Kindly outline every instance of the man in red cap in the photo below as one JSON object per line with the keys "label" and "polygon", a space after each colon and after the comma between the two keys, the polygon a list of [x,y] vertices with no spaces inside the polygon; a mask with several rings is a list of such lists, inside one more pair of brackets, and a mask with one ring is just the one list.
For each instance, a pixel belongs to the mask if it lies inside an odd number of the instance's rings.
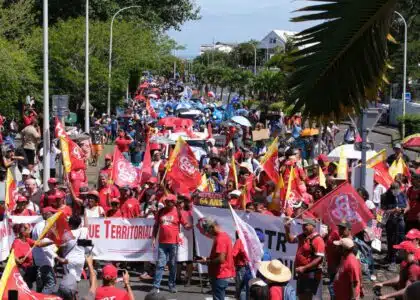
{"label": "man in red cap", "polygon": [[375,285],[375,287],[392,286],[398,291],[380,296],[379,299],[389,299],[403,296],[406,289],[409,286],[413,283],[420,280],[420,267],[418,261],[420,257],[419,249],[410,241],[404,241],[399,244],[394,246],[394,248],[402,251],[404,258],[400,265],[400,270],[399,275],[391,279]]}
{"label": "man in red cap", "polygon": [[10,213],[13,215],[20,216],[33,216],[37,214],[35,212],[31,210],[26,208],[28,201],[26,197],[19,195],[16,202],[16,206],[14,210]]}
{"label": "man in red cap", "polygon": [[123,277],[123,281],[126,291],[119,289],[115,287],[118,271],[116,267],[111,264],[108,264],[103,267],[102,271],[103,281],[103,285],[96,289],[95,295],[95,299],[100,300],[106,300],[111,299],[120,300],[135,300],[134,295],[130,286],[129,275],[127,271],[125,271]]}
{"label": "man in red cap", "polygon": [[405,238],[410,241],[415,245],[415,247],[420,249],[420,230],[416,229],[412,228],[414,229],[409,230],[406,235]]}
{"label": "man in red cap", "polygon": [[106,212],[110,207],[110,200],[114,198],[118,198],[120,197],[120,193],[117,187],[113,184],[109,183],[109,179],[110,177],[105,173],[101,173],[99,176],[98,181],[99,203],[99,204]]}
{"label": "man in red cap", "polygon": [[111,178],[112,176],[112,155],[110,154],[106,154],[105,157],[105,163],[104,167],[100,170],[99,175],[106,174],[108,178]]}
{"label": "man in red cap", "polygon": [[112,198],[110,202],[111,202],[111,206],[106,212],[106,217],[122,218],[123,216],[120,207],[120,200],[117,198]]}
{"label": "man in red cap", "polygon": [[155,247],[158,232],[159,232],[158,243],[158,258],[153,286],[154,286],[153,292],[159,292],[160,285],[166,264],[168,263],[169,267],[169,277],[168,284],[170,293],[176,293],[176,288],[175,290],[177,250],[179,242],[180,225],[182,224],[186,230],[192,226],[185,221],[180,210],[176,205],[177,198],[174,194],[169,194],[163,198],[166,207],[159,210],[156,216],[155,223],[153,230],[153,235],[152,246]]}
{"label": "man in red cap", "polygon": [[65,193],[59,190],[60,191],[57,191],[55,198],[56,201],[53,206],[57,211],[62,211],[66,218],[67,219],[73,214],[71,207],[67,206],[65,203]]}
{"label": "man in red cap", "polygon": [[49,178],[48,181],[48,186],[49,190],[42,195],[40,201],[40,207],[41,209],[45,207],[53,205],[55,202],[55,195],[58,190],[58,182],[56,178]]}

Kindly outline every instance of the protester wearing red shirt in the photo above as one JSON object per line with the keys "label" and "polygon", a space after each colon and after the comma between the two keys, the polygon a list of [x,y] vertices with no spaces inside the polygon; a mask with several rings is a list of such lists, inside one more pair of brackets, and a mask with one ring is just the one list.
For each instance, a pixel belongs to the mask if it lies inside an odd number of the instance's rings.
{"label": "protester wearing red shirt", "polygon": [[54,205],[53,204],[53,208],[57,209],[58,211],[62,211],[66,218],[69,218],[71,215],[72,217],[73,212],[71,208],[65,204],[64,203],[65,197],[65,193],[61,191],[58,191],[56,194],[56,201]]}
{"label": "protester wearing red shirt", "polygon": [[300,299],[311,299],[317,292],[322,276],[322,262],[325,255],[325,244],[323,239],[315,230],[316,222],[312,219],[304,219],[302,227],[303,233],[297,236],[291,235],[290,230],[291,222],[285,222],[286,240],[290,243],[298,243],[298,247],[295,259],[295,272],[298,277],[297,282],[297,294]]}
{"label": "protester wearing red shirt", "polygon": [[394,245],[395,249],[401,250],[403,257],[403,261],[401,262],[399,275],[391,279],[375,285],[375,287],[393,286],[397,291],[387,294],[380,296],[379,299],[402,298],[407,287],[413,283],[420,280],[420,270],[419,261],[420,255],[419,248],[414,244],[410,241],[404,241],[398,245]]}
{"label": "protester wearing red shirt", "polygon": [[105,158],[105,166],[100,170],[99,175],[105,174],[108,177],[106,178],[111,178],[112,176],[112,155],[108,154],[106,154],[104,160]]}
{"label": "protester wearing red shirt", "polygon": [[360,299],[361,283],[362,283],[360,262],[353,253],[353,251],[355,244],[351,238],[343,238],[338,241],[334,241],[333,244],[340,247],[343,256],[334,281],[334,291],[335,299],[351,300],[356,299]]}
{"label": "protester wearing red shirt", "polygon": [[80,170],[72,170],[69,175],[69,179],[73,190],[77,197],[78,195],[79,197],[79,191],[81,186],[85,184],[87,185],[88,181],[86,173],[86,170],[82,169],[78,169]]}
{"label": "protester wearing red shirt", "polygon": [[211,282],[213,297],[214,300],[225,300],[225,293],[229,283],[228,279],[235,276],[235,272],[233,254],[232,243],[231,239],[227,233],[223,232],[218,224],[215,220],[209,218],[205,218],[202,223],[202,227],[204,234],[213,239],[213,245],[211,250],[210,257],[198,259],[197,262],[208,265],[208,274]]}
{"label": "protester wearing red shirt", "polygon": [[109,184],[107,176],[105,174],[101,174],[99,177],[99,186],[98,190],[99,196],[99,204],[106,212],[110,207],[110,200],[114,198],[119,198],[120,196],[120,192],[117,187],[113,184]]}
{"label": "protester wearing red shirt", "polygon": [[108,264],[103,267],[102,271],[103,277],[103,285],[96,289],[95,296],[95,300],[134,300],[135,298],[130,286],[129,279],[129,275],[126,270],[123,276],[123,281],[126,290],[119,289],[115,287],[118,271],[116,267],[111,264]]}
{"label": "protester wearing red shirt", "polygon": [[122,218],[123,217],[122,212],[120,208],[120,201],[118,198],[114,198],[112,199],[111,200],[111,207],[106,212],[106,217]]}
{"label": "protester wearing red shirt", "polygon": [[58,190],[57,185],[58,187],[58,183],[56,179],[57,178],[52,178],[48,179],[48,184],[49,190],[41,196],[40,201],[40,209],[44,208],[45,207],[52,206],[55,202],[55,195]]}
{"label": "protester wearing red shirt", "polygon": [[130,135],[128,135],[122,130],[120,130],[119,135],[120,136],[116,138],[115,143],[119,151],[128,159],[129,147],[129,146],[133,141],[133,140]]}
{"label": "protester wearing red shirt", "polygon": [[177,250],[179,241],[180,225],[182,225],[187,229],[191,228],[191,225],[187,223],[183,217],[179,207],[176,207],[177,196],[170,194],[165,196],[163,200],[165,204],[165,207],[159,210],[155,217],[155,223],[153,229],[153,235],[152,246],[155,247],[158,232],[159,232],[158,241],[158,258],[153,286],[154,287],[153,292],[159,292],[160,285],[166,264],[168,263],[169,267],[169,277],[168,281],[169,291],[172,293],[176,293],[176,270]]}
{"label": "protester wearing red shirt", "polygon": [[11,215],[20,216],[33,216],[37,214],[33,211],[26,208],[28,201],[26,197],[22,196],[18,196],[15,209],[11,212]]}
{"label": "protester wearing red shirt", "polygon": [[235,243],[233,247],[233,252],[232,254],[234,259],[234,263],[236,271],[236,281],[235,279],[236,287],[236,299],[245,300],[247,291],[247,282],[248,278],[247,276],[247,272],[250,272],[248,265],[249,261],[242,242],[238,235],[236,231],[236,239]]}
{"label": "protester wearing red shirt", "polygon": [[132,197],[127,200],[124,203],[121,207],[122,214],[124,218],[136,218],[140,217],[141,213],[140,212],[140,208],[139,201],[135,198]]}
{"label": "protester wearing red shirt", "polygon": [[269,287],[269,300],[283,300],[283,295],[284,293],[283,288],[290,280],[292,276],[290,269],[282,264],[279,260],[274,260],[270,261],[265,261],[260,263],[258,271],[264,278],[264,280]]}
{"label": "protester wearing red shirt", "polygon": [[411,179],[412,185],[407,192],[407,196],[409,204],[409,209],[406,215],[406,232],[413,228],[420,228],[420,224],[419,220],[420,214],[420,174],[413,174]]}

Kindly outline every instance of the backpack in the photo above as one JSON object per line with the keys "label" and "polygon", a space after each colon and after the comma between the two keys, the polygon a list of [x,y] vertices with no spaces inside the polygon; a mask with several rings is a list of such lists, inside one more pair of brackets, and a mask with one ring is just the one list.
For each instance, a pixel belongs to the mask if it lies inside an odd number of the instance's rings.
{"label": "backpack", "polygon": [[283,288],[283,300],[295,300],[297,299],[296,292],[295,288],[292,286],[290,282],[285,286]]}

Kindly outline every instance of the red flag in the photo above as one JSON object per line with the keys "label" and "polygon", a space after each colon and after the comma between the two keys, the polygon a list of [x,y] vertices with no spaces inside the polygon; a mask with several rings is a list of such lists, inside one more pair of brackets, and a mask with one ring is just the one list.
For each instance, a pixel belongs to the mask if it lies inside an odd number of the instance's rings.
{"label": "red flag", "polygon": [[6,207],[9,211],[12,211],[15,207],[16,202],[15,199],[17,195],[16,182],[10,168],[7,169],[6,180],[5,203]]}
{"label": "red flag", "polygon": [[15,261],[14,250],[10,255],[5,269],[1,278],[0,285],[0,299],[5,300],[9,299],[8,296],[9,291],[18,291],[18,300],[61,300],[62,298],[53,295],[49,295],[37,293],[30,290],[25,281],[21,275]]}
{"label": "red flag", "polygon": [[113,183],[121,187],[127,185],[133,188],[138,185],[138,179],[139,175],[138,173],[138,169],[136,168],[125,158],[117,147],[115,146],[114,151],[112,174]]}
{"label": "red flag", "polygon": [[150,99],[147,99],[146,102],[146,109],[151,117],[155,119],[157,118],[157,114],[153,107],[152,107],[150,103]]}
{"label": "red flag", "polygon": [[142,164],[141,173],[141,177],[140,184],[142,185],[147,182],[147,180],[151,178],[152,176],[152,164],[150,148],[150,144],[149,137],[147,137],[146,140],[146,147],[144,156]]}
{"label": "red flag", "polygon": [[201,182],[201,175],[198,168],[198,163],[191,149],[187,143],[180,137],[176,145],[168,164],[166,176],[171,187],[174,191],[178,192],[193,191],[197,189]]}
{"label": "red flag", "polygon": [[374,171],[374,180],[378,183],[382,185],[387,189],[389,189],[393,181],[392,177],[390,176],[388,168],[385,162],[386,158],[386,150],[384,149],[368,160],[366,163],[368,167],[373,169]]}
{"label": "red flag", "polygon": [[83,151],[75,142],[70,139],[69,140],[69,150],[71,165],[71,171],[75,170],[86,169],[85,156]]}
{"label": "red flag", "polygon": [[242,209],[246,210],[246,205],[252,201],[251,191],[253,187],[254,175],[250,174],[246,179],[245,184],[242,186],[241,191],[242,189],[241,200],[241,205]]}
{"label": "red flag", "polygon": [[208,138],[213,138],[213,131],[211,122],[209,122],[207,123],[208,137],[206,138],[210,139]]}
{"label": "red flag", "polygon": [[279,179],[279,173],[278,152],[278,138],[276,138],[272,143],[263,157],[260,162],[263,169],[269,177],[274,183],[278,183]]}
{"label": "red flag", "polygon": [[319,200],[308,210],[323,221],[322,222],[328,225],[332,228],[335,228],[337,224],[344,221],[349,222],[352,226],[352,234],[356,234],[361,231],[366,227],[368,221],[372,219],[373,215],[367,207],[364,201],[353,187],[347,182],[345,182],[336,189]]}
{"label": "red flag", "polygon": [[298,201],[302,200],[302,194],[300,193],[299,186],[300,182],[299,178],[296,174],[296,169],[292,166],[289,173],[287,177],[287,185],[285,195],[283,201],[284,199],[284,204],[283,206],[286,211],[289,210],[293,211],[293,207],[292,206]]}
{"label": "red flag", "polygon": [[74,238],[66,218],[65,214],[61,212],[58,212],[47,220],[43,231],[40,235],[53,241],[57,246],[61,246]]}

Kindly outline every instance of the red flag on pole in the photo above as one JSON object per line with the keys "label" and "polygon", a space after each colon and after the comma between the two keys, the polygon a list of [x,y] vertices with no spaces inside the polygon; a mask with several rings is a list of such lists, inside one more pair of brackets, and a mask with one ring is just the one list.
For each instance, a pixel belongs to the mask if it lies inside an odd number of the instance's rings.
{"label": "red flag on pole", "polygon": [[168,164],[166,176],[171,188],[175,191],[180,192],[193,191],[197,189],[201,182],[201,175],[198,168],[198,163],[191,149],[187,143],[181,138],[179,138],[176,145]]}
{"label": "red flag on pole", "polygon": [[125,186],[127,185],[131,187],[136,187],[138,184],[138,170],[125,158],[117,147],[115,147],[114,150],[113,164],[112,173],[112,179],[114,183],[119,186]]}
{"label": "red flag on pole", "polygon": [[47,223],[41,235],[45,233],[45,237],[53,241],[57,246],[61,246],[74,238],[66,218],[65,214],[61,212],[58,212],[47,220]]}
{"label": "red flag on pole", "polygon": [[278,183],[279,179],[279,174],[278,153],[278,138],[276,138],[272,143],[265,154],[262,158],[260,163],[263,169],[269,177],[274,183]]}
{"label": "red flag on pole", "polygon": [[157,118],[157,114],[153,107],[152,107],[150,103],[150,99],[147,99],[146,102],[146,109],[151,117],[155,119]]}
{"label": "red flag on pole", "polygon": [[18,300],[35,300],[33,299],[42,300],[61,300],[61,298],[53,295],[49,295],[37,293],[32,291],[27,285],[25,281],[21,275],[18,268],[16,264],[15,258],[14,251],[12,251],[8,259],[8,261],[1,278],[0,283],[0,299],[5,300],[9,299],[8,296],[9,291],[18,291]]}
{"label": "red flag on pole", "polygon": [[352,234],[356,234],[361,231],[366,227],[368,221],[372,219],[373,215],[367,207],[364,201],[353,187],[347,182],[345,182],[336,189],[319,200],[308,210],[323,221],[322,222],[333,228],[341,222],[346,221],[352,225]]}
{"label": "red flag on pole", "polygon": [[374,171],[374,180],[378,183],[382,185],[387,189],[389,189],[393,181],[393,180],[390,174],[387,166],[385,162],[386,158],[386,150],[384,149],[377,154],[371,158],[366,162],[368,168],[372,168]]}
{"label": "red flag on pole", "polygon": [[141,176],[140,183],[142,185],[148,181],[152,176],[152,162],[150,148],[150,144],[149,137],[146,137],[146,147],[144,156],[142,164],[141,172]]}

